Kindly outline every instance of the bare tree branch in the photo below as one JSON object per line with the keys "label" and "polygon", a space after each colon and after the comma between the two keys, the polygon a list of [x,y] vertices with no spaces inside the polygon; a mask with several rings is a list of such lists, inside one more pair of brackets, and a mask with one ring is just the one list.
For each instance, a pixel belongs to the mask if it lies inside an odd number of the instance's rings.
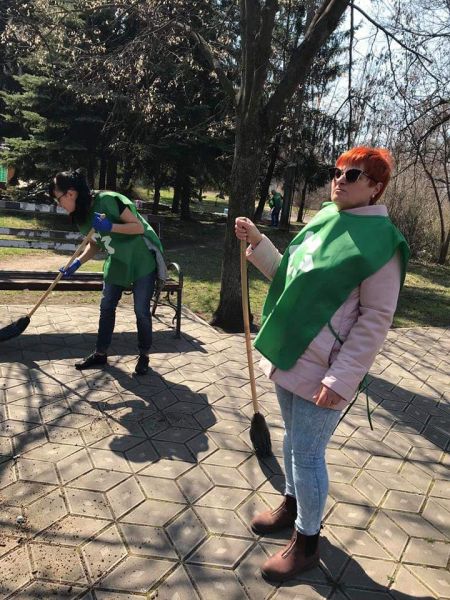
{"label": "bare tree branch", "polygon": [[441,106],[446,104],[450,104],[450,99],[448,99],[440,98],[438,102],[434,105],[428,108],[417,116],[414,119],[407,123],[405,127],[401,129],[399,133],[402,133],[412,125],[419,120],[429,113],[431,111]]}
{"label": "bare tree branch", "polygon": [[272,47],[272,37],[274,26],[276,13],[278,10],[278,0],[267,0],[261,12],[261,25],[257,37],[257,44],[256,48],[257,52],[253,82],[252,98],[251,100],[253,105],[258,106],[264,90],[264,85],[266,81]]}
{"label": "bare tree branch", "polygon": [[203,56],[207,61],[211,68],[216,74],[223,89],[235,107],[236,104],[236,91],[230,79],[228,79],[220,62],[215,56],[211,47],[201,34],[197,32],[188,25],[179,22],[175,22],[174,25],[181,30],[188,34],[188,35],[198,46]]}
{"label": "bare tree branch", "polygon": [[274,129],[285,109],[296,88],[305,81],[316,53],[335,29],[340,19],[349,5],[351,0],[324,0],[306,32],[303,40],[294,52],[283,77],[267,103],[265,109],[267,124],[270,130]]}
{"label": "bare tree branch", "polygon": [[348,122],[347,141],[347,145],[349,149],[351,147],[353,116],[352,89],[352,80],[353,58],[354,27],[354,7],[351,3],[350,12],[350,27],[349,50],[348,80],[348,95],[349,115]]}
{"label": "bare tree branch", "polygon": [[413,49],[409,47],[403,42],[399,39],[391,32],[386,29],[386,28],[376,21],[371,17],[362,9],[352,2],[351,1],[351,5],[371,23],[376,27],[385,33],[385,35],[391,38],[403,48],[424,60],[430,64],[434,62],[424,55]]}
{"label": "bare tree branch", "polygon": [[419,147],[423,142],[428,137],[437,129],[442,125],[447,122],[450,121],[450,112],[446,112],[448,113],[445,113],[443,117],[442,117],[427,129],[421,136],[417,142]]}
{"label": "bare tree branch", "polygon": [[251,101],[254,88],[254,83],[255,63],[257,56],[257,43],[256,43],[261,17],[261,8],[259,0],[240,0],[241,14],[241,51],[242,55],[241,76],[238,104],[241,108],[241,112],[246,112]]}

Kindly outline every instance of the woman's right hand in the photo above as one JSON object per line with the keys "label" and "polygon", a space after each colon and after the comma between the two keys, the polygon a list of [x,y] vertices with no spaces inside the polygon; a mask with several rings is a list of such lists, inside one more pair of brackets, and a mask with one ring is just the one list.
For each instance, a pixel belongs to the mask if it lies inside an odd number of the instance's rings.
{"label": "woman's right hand", "polygon": [[249,219],[245,217],[237,217],[235,221],[235,233],[237,238],[241,240],[247,241],[253,248],[257,246],[262,239],[262,235],[258,229],[253,222]]}
{"label": "woman's right hand", "polygon": [[76,259],[71,265],[66,268],[62,267],[58,270],[62,273],[62,279],[66,279],[70,278],[81,265],[80,259]]}

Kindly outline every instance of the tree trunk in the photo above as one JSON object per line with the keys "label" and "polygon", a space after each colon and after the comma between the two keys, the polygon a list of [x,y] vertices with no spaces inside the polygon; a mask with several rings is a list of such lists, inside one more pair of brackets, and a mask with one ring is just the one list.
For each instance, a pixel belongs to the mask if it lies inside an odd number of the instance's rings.
{"label": "tree trunk", "polygon": [[270,152],[270,159],[268,168],[261,187],[261,191],[258,206],[254,214],[254,221],[257,222],[261,220],[263,213],[265,204],[269,195],[269,190],[278,156],[281,139],[281,133],[277,133],[274,142],[271,147]]}
{"label": "tree trunk", "polygon": [[444,265],[446,262],[448,254],[450,242],[450,231],[448,231],[444,243],[440,245],[440,250],[438,260],[438,264]]}
{"label": "tree trunk", "polygon": [[157,215],[159,210],[160,198],[161,197],[160,192],[162,184],[162,177],[160,176],[155,176],[154,183],[154,196],[152,210],[153,215]]}
{"label": "tree trunk", "polygon": [[294,195],[296,174],[297,167],[296,163],[290,163],[285,170],[283,202],[279,226],[280,229],[288,231],[290,223],[290,213]]}
{"label": "tree trunk", "polygon": [[301,195],[301,199],[298,211],[297,220],[298,223],[304,223],[305,204],[306,202],[306,194],[308,185],[308,181],[306,180],[305,179],[302,189]]}
{"label": "tree trunk", "polygon": [[109,157],[107,162],[106,177],[106,187],[108,190],[115,191],[117,188],[117,159],[114,157]]}
{"label": "tree trunk", "polygon": [[236,133],[235,151],[231,177],[231,192],[225,242],[219,305],[211,322],[228,330],[242,331],[243,326],[239,277],[239,246],[234,234],[234,220],[240,213],[248,217],[254,214],[254,197],[260,169],[263,149],[278,127],[287,105],[297,88],[304,83],[317,53],[337,26],[342,15],[349,4],[349,0],[325,0],[316,8],[312,8],[312,19],[302,41],[295,49],[280,81],[264,105],[264,87],[267,80],[272,44],[275,16],[279,6],[277,0],[267,0],[263,7],[261,2],[240,2],[241,12],[241,59],[240,63],[241,81],[237,95],[218,60],[214,59],[210,48],[202,42],[201,36],[196,37],[211,68],[213,68],[236,109],[235,129]]}
{"label": "tree trunk", "polygon": [[92,153],[90,156],[88,160],[87,169],[87,179],[90,187],[93,188],[95,187],[95,178],[96,164],[96,160]]}
{"label": "tree trunk", "polygon": [[132,172],[132,168],[131,161],[127,160],[125,162],[122,178],[121,185],[123,192],[127,194],[130,193],[131,189],[131,181],[133,173]]}
{"label": "tree trunk", "polygon": [[98,188],[103,191],[106,187],[106,160],[104,156],[102,155],[100,160],[100,164],[99,177]]}
{"label": "tree trunk", "polygon": [[438,264],[443,264],[442,260],[445,260],[448,252],[449,240],[449,233],[446,234],[445,229],[445,218],[443,208],[440,200],[440,196],[434,175],[428,167],[422,152],[418,149],[418,154],[423,168],[432,186],[437,206],[439,216],[440,236],[440,240]]}
{"label": "tree trunk", "polygon": [[171,212],[174,213],[178,213],[179,211],[180,204],[182,192],[183,179],[184,177],[183,169],[180,163],[178,163],[175,177],[173,198]]}
{"label": "tree trunk", "polygon": [[187,221],[191,220],[190,207],[190,202],[192,186],[190,176],[186,175],[183,181],[181,197],[181,203],[180,220]]}
{"label": "tree trunk", "polygon": [[229,210],[227,223],[222,266],[221,287],[219,304],[213,316],[211,323],[231,332],[243,332],[243,325],[240,274],[240,246],[234,231],[235,218],[239,216],[251,217],[254,212],[255,196],[262,156],[262,149],[266,141],[263,128],[254,123],[237,125],[237,130],[234,156],[230,182]]}

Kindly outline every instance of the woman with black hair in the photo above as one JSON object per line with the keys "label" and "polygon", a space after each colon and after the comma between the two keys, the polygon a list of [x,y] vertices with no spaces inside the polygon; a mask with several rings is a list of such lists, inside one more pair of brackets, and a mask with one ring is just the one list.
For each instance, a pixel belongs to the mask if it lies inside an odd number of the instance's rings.
{"label": "woman with black hair", "polygon": [[137,327],[139,355],[134,374],[143,375],[148,372],[149,354],[152,341],[152,329],[150,304],[156,281],[166,279],[166,273],[160,240],[150,225],[137,211],[132,201],[122,194],[109,191],[92,192],[81,170],[59,172],[50,185],[50,194],[58,204],[68,212],[80,231],[86,235],[90,228],[94,228],[96,232],[92,240],[77,260],[67,269],[60,269],[65,277],[69,277],[84,263],[95,256],[100,248],[108,254],[104,266],[104,284],[100,308],[100,316],[96,347],[94,352],[74,367],[80,370],[102,366],[107,363],[107,351],[111,341],[115,323],[116,308],[124,290],[132,287]]}

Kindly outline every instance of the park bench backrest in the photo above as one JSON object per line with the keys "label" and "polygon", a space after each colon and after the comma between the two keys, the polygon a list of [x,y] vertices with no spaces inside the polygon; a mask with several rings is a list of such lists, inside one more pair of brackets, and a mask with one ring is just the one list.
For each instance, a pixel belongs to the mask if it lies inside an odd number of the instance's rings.
{"label": "park bench backrest", "polygon": [[[41,230],[26,228],[0,227],[0,247],[4,247],[38,249],[44,249],[60,251],[74,251],[82,239],[82,235],[78,231]],[[67,217],[67,213],[62,208],[55,205],[39,204],[28,202],[10,201],[0,200],[0,209],[2,213],[39,215],[59,215]],[[161,239],[161,228],[162,218],[155,215],[141,213],[144,218],[150,223],[158,235]]]}

